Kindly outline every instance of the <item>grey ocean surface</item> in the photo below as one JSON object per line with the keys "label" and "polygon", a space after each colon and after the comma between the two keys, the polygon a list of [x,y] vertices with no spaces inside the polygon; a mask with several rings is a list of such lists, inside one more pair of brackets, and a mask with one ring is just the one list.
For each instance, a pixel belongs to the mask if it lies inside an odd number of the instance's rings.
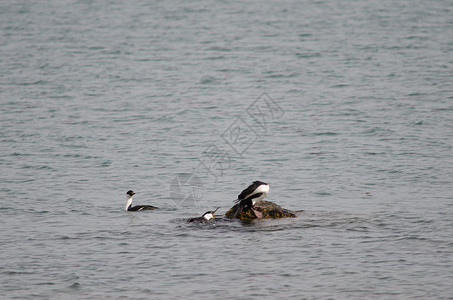
{"label": "grey ocean surface", "polygon": [[[238,1],[5,1],[0,2],[0,141],[0,199],[0,296],[5,299],[288,299],[453,299],[453,150],[453,4],[448,0]],[[269,200],[298,212],[296,219],[266,220],[245,224],[220,219],[204,226],[185,223],[185,219],[219,207],[220,216],[230,208],[239,193],[255,179],[270,183]],[[133,203],[159,206],[159,211],[125,212],[125,194],[130,188],[137,193]]]}

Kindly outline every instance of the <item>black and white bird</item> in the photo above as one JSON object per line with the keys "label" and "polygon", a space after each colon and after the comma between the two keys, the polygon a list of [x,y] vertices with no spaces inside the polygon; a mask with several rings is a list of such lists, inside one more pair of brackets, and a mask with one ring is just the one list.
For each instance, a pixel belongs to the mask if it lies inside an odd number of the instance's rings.
{"label": "black and white bird", "polygon": [[255,203],[265,198],[269,192],[269,184],[259,181],[254,181],[251,185],[241,192],[238,196],[238,199],[234,201],[239,204],[238,210],[236,211],[235,216],[245,209],[251,209],[255,213],[256,217],[261,218],[262,214],[256,210],[254,208]]}
{"label": "black and white bird", "polygon": [[209,211],[205,213],[200,217],[192,218],[188,219],[188,222],[195,222],[204,223],[208,222],[215,217],[215,212],[220,208],[217,208],[213,211]]}
{"label": "black and white bird", "polygon": [[148,210],[152,210],[157,209],[159,208],[149,205],[142,205],[132,206],[133,195],[134,197],[135,193],[131,190],[129,190],[126,194],[127,200],[126,207],[126,211],[135,211]]}

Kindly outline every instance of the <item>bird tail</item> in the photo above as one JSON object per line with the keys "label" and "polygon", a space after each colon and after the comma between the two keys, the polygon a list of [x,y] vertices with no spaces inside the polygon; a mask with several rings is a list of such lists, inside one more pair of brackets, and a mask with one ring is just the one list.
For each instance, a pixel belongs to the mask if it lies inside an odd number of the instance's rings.
{"label": "bird tail", "polygon": [[234,219],[238,217],[237,216],[243,211],[243,206],[239,205],[238,205],[235,212],[233,216]]}
{"label": "bird tail", "polygon": [[233,218],[235,218],[245,209],[243,208],[247,206],[247,201],[238,199],[236,200],[235,201],[237,207]]}

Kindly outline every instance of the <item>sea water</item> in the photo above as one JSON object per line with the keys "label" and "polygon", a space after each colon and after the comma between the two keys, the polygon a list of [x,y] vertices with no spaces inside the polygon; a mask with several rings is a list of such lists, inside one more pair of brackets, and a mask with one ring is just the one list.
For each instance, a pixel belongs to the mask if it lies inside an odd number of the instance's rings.
{"label": "sea water", "polygon": [[[453,191],[452,185],[453,93],[453,7],[450,1],[377,1],[355,0],[333,1],[17,1],[7,0],[0,2],[0,194],[2,201],[0,208],[0,295],[5,299],[440,299],[453,298]],[[246,224],[222,218],[239,193],[256,179],[271,184],[267,199],[297,212],[297,219],[261,220]],[[127,190],[135,190],[134,204],[158,205],[159,211],[125,212]],[[209,224],[187,224],[186,219],[219,207],[216,219]]]}

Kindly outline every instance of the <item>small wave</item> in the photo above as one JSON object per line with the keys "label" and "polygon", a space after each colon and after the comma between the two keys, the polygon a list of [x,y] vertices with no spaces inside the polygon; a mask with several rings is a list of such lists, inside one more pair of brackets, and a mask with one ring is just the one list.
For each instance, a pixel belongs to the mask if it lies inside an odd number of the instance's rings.
{"label": "small wave", "polygon": [[81,284],[77,282],[73,283],[68,287],[71,289],[77,290],[81,288]]}
{"label": "small wave", "polygon": [[316,133],[313,135],[320,136],[331,136],[338,135],[338,133],[334,132],[318,132],[320,133]]}

